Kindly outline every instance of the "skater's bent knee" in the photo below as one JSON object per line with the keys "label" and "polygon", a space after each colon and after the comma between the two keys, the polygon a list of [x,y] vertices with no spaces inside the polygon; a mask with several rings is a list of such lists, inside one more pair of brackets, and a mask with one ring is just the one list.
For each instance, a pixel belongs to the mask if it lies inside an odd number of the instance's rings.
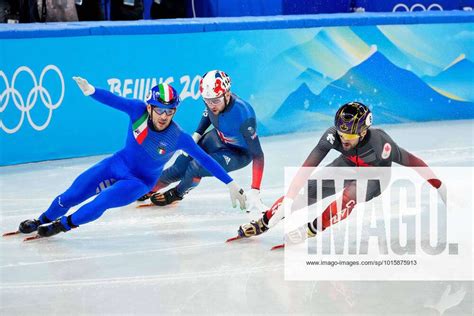
{"label": "skater's bent knee", "polygon": [[203,169],[202,168],[197,162],[193,160],[189,165],[186,171],[186,175],[189,175],[195,177],[199,176],[202,172]]}

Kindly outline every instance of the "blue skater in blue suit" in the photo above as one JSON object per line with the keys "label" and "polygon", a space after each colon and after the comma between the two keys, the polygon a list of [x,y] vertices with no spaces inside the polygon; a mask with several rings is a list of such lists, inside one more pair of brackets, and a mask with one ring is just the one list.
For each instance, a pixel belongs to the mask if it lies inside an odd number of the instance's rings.
{"label": "blue skater in blue suit", "polygon": [[[268,208],[260,200],[260,188],[264,166],[264,156],[257,133],[256,116],[252,106],[230,91],[231,79],[224,71],[214,70],[206,73],[200,81],[200,92],[206,106],[198,127],[192,137],[202,149],[211,156],[228,172],[240,169],[253,162],[251,190],[247,194],[247,211],[264,211]],[[183,199],[184,195],[199,184],[202,177],[212,176],[201,163],[200,161],[186,155],[180,155],[172,166],[163,171],[158,183],[152,191],[139,200],[143,201],[150,198],[152,205],[164,206]],[[162,193],[155,192],[175,182],[179,182],[176,186]],[[209,127],[213,128],[206,132]]]}
{"label": "blue skater in blue suit", "polygon": [[[36,219],[25,220],[19,226],[19,233],[31,233],[36,231],[40,237],[49,237],[98,219],[108,209],[128,205],[152,189],[160,175],[165,164],[177,150],[182,150],[198,161],[207,170],[228,186],[233,206],[239,201],[241,210],[246,208],[246,198],[244,192],[219,164],[201,149],[193,140],[191,136],[185,133],[172,119],[180,102],[178,94],[174,88],[165,83],[153,87],[147,96],[146,103],[140,100],[123,98],[105,90],[93,87],[86,80],[79,77],[73,77],[84,94],[115,109],[125,112],[130,118],[126,143],[124,148],[93,166],[78,176],[69,189],[55,198],[49,208]],[[96,194],[94,199],[81,207],[69,216],[65,216],[70,208],[81,203]]]}

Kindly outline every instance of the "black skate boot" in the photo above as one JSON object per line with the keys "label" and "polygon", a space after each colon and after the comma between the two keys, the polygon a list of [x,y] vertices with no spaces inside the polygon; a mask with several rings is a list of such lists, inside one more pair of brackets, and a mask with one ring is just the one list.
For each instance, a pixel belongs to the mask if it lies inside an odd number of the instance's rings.
{"label": "black skate boot", "polygon": [[165,206],[177,201],[179,201],[183,199],[183,197],[178,195],[176,188],[173,188],[163,193],[159,193],[152,195],[150,199],[152,203],[158,206]]}
{"label": "black skate boot", "polygon": [[65,232],[69,230],[70,230],[61,223],[61,219],[58,219],[48,224],[45,224],[38,227],[38,231],[37,232],[39,236],[44,237],[50,237],[55,235],[61,232]]}
{"label": "black skate boot", "polygon": [[20,223],[18,230],[22,233],[24,234],[28,234],[37,231],[38,228],[41,224],[40,220],[36,219],[28,219]]}
{"label": "black skate boot", "polygon": [[246,238],[259,235],[263,233],[268,230],[268,228],[263,221],[263,218],[258,219],[260,220],[254,221],[249,222],[251,223],[241,225],[239,228],[238,232],[238,236]]}
{"label": "black skate boot", "polygon": [[151,198],[150,197],[156,193],[156,192],[151,191],[147,193],[138,199],[137,200],[138,202],[142,202],[147,200]]}

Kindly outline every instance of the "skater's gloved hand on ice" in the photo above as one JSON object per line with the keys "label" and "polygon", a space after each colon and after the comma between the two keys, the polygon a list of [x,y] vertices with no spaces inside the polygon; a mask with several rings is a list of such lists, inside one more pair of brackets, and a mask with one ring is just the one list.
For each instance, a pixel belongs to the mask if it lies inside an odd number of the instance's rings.
{"label": "skater's gloved hand on ice", "polygon": [[95,92],[95,88],[91,85],[89,84],[87,80],[80,77],[72,77],[76,82],[79,87],[82,91],[85,96],[87,96],[91,95]]}
{"label": "skater's gloved hand on ice", "polygon": [[260,190],[254,189],[249,190],[251,191],[247,191],[247,212],[257,212],[261,213],[267,211],[268,207],[262,203],[260,196]]}
{"label": "skater's gloved hand on ice", "polygon": [[234,180],[227,184],[232,202],[232,205],[235,209],[236,205],[236,200],[238,200],[240,205],[240,209],[242,210],[246,209],[246,196],[244,191]]}
{"label": "skater's gloved hand on ice", "polygon": [[446,205],[447,197],[447,191],[446,186],[443,181],[438,189],[438,193],[444,204]]}

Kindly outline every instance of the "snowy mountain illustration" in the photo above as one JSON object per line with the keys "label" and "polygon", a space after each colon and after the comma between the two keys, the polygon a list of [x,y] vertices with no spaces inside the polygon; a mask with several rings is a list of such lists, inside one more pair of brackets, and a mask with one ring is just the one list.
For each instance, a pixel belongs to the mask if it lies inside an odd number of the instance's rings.
{"label": "snowy mountain illustration", "polygon": [[[342,103],[352,100],[360,100],[373,108],[376,123],[394,123],[419,120],[418,121],[435,120],[470,118],[474,118],[474,104],[469,102],[460,102],[446,97],[433,90],[422,80],[411,72],[400,68],[391,63],[384,55],[377,51],[366,60],[349,71],[341,78],[323,90],[319,97],[330,104],[337,102]],[[426,115],[425,111],[429,111],[429,115]]]}
{"label": "snowy mountain illustration", "polygon": [[429,84],[435,90],[442,94],[457,100],[467,100],[473,102],[474,100],[474,63],[466,58],[464,54],[462,54],[457,58],[441,72],[435,76],[424,76],[423,80]]}
{"label": "snowy mountain illustration", "polygon": [[302,44],[293,47],[282,52],[273,60],[272,64],[286,63],[295,66],[295,69],[300,71],[308,67],[333,78],[337,78],[360,61],[367,53],[371,48],[347,27],[341,27],[339,28],[326,28],[322,29],[310,40]]}
{"label": "snowy mountain illustration", "polygon": [[365,27],[351,27],[352,31],[368,45],[376,45],[379,51],[393,63],[399,67],[413,72],[419,76],[438,74],[441,70],[440,68],[409,53],[403,51],[398,47],[376,26],[367,26]]}
{"label": "snowy mountain illustration", "polygon": [[299,75],[296,79],[300,84],[304,83],[308,85],[310,89],[316,93],[320,93],[328,84],[334,80],[334,79],[331,78],[311,68],[307,68],[306,70]]}
{"label": "snowy mountain illustration", "polygon": [[[290,91],[295,91],[302,83],[306,83],[313,92],[317,94],[335,78],[339,78],[351,68],[359,63],[371,49],[347,27],[338,27],[336,28],[320,28],[314,29],[315,34],[308,40],[285,49],[276,54],[269,62],[261,67],[260,74],[271,74],[272,80],[268,80],[266,75],[260,79],[259,89],[254,95],[254,103],[266,104],[259,111],[260,117],[267,119],[276,111],[288,96]],[[318,73],[325,77],[322,81],[314,78]]]}
{"label": "snowy mountain illustration", "polygon": [[323,80],[327,80],[332,81],[331,78],[325,75],[324,75],[317,71],[311,68],[307,68],[305,71],[300,74],[297,78],[299,80],[305,81],[314,80],[319,81]]}
{"label": "snowy mountain illustration", "polygon": [[304,112],[318,112],[322,114],[326,114],[331,115],[327,106],[322,107],[318,106],[318,102],[321,101],[319,97],[311,91],[307,84],[303,83],[297,90],[291,93],[288,97],[283,103],[278,110],[273,116],[274,119],[286,119],[293,116],[296,114],[300,115],[304,115]]}
{"label": "snowy mountain illustration", "polygon": [[[304,129],[315,129],[322,128],[331,122],[333,118],[333,111],[336,109],[332,109],[325,104],[320,104],[320,98],[315,94],[311,90],[306,83],[303,83],[293,92],[289,95],[270,119],[267,119],[262,122],[265,127],[265,131],[270,135],[292,132]],[[322,124],[315,125],[315,122]]]}
{"label": "snowy mountain illustration", "polygon": [[273,116],[272,120],[266,121],[266,126],[273,131],[273,124],[277,133],[282,128],[280,121],[291,119],[291,125],[300,128],[314,128],[316,120],[324,121],[330,124],[336,109],[341,105],[350,101],[359,101],[368,105],[374,111],[374,124],[399,123],[403,122],[437,120],[470,119],[474,118],[474,104],[470,102],[463,102],[451,99],[438,93],[412,72],[397,67],[382,54],[375,50],[366,60],[351,69],[340,78],[332,82],[318,95],[313,94],[307,85],[303,84],[297,90],[290,94]]}

